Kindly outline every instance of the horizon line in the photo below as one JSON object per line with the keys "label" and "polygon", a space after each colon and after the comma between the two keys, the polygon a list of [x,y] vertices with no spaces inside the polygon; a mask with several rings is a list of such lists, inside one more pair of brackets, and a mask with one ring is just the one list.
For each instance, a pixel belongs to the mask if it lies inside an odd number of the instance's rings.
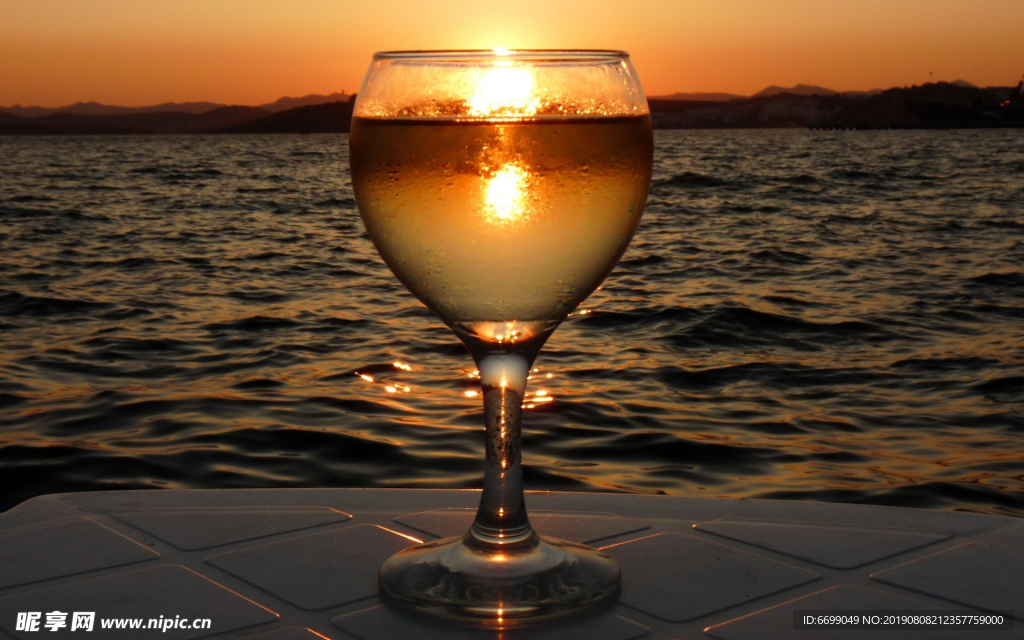
{"label": "horizon line", "polygon": [[[140,109],[172,105],[188,105],[209,104],[218,107],[262,107],[272,105],[285,100],[300,100],[313,97],[325,97],[338,94],[351,97],[357,95],[343,89],[326,93],[311,93],[295,96],[285,95],[271,101],[258,104],[247,104],[224,102],[215,102],[207,99],[175,101],[171,100],[151,104],[129,105],[105,103],[95,100],[79,100],[75,102],[58,106],[48,106],[17,103],[10,105],[0,105],[0,109],[37,109],[58,110],[71,107],[93,105],[105,107],[131,109]],[[915,87],[930,84],[965,84],[977,89],[1012,88],[1016,84],[982,86],[958,77],[956,80],[932,80],[919,84],[896,85],[885,88],[876,87],[868,90],[852,89],[838,90],[823,86],[800,82],[790,86],[771,84],[756,92],[749,94],[740,94],[727,91],[700,90],[696,91],[678,91],[647,96],[648,99],[667,98],[678,95],[726,95],[738,98],[750,98],[770,89],[796,89],[802,87],[813,89],[820,89],[842,95],[851,93],[862,94],[886,91],[890,89]]]}

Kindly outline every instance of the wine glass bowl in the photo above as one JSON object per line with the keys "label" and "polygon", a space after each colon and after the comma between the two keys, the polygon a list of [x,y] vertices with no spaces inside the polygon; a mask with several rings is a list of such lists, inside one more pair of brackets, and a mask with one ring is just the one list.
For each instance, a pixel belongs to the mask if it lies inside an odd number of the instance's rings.
{"label": "wine glass bowl", "polygon": [[466,536],[421,544],[395,555],[383,565],[379,581],[384,594],[432,613],[494,624],[564,613],[598,602],[617,592],[620,571],[606,555],[580,544],[542,539],[531,528],[523,502],[521,458],[521,411],[528,372],[542,345],[563,319],[597,288],[618,261],[637,228],[649,188],[653,150],[649,109],[627,54],[616,51],[495,51],[386,52],[376,54],[356,102],[349,141],[353,188],[368,235],[398,280],[449,326],[468,348],[480,371],[486,425],[484,490],[475,522]]}

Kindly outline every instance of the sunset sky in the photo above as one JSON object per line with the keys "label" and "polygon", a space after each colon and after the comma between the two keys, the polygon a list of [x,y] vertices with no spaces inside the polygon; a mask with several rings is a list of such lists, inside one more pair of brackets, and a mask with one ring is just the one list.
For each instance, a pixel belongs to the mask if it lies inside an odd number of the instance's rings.
{"label": "sunset sky", "polygon": [[520,0],[501,2],[482,0],[362,0],[0,0],[0,105],[58,106],[84,100],[132,106],[174,101],[208,101],[236,104],[261,104],[283,96],[356,90],[375,50],[459,48],[620,48],[630,51],[648,95],[707,90],[751,94],[769,85],[818,84],[839,90],[868,89],[961,78],[982,85],[1016,85],[1024,70],[1024,0]]}

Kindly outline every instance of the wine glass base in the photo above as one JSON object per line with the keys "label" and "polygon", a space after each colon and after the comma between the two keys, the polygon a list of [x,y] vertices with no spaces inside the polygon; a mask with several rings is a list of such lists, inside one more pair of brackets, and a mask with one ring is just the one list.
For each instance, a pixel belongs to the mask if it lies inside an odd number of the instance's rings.
{"label": "wine glass base", "polygon": [[539,621],[586,610],[618,594],[621,579],[619,568],[606,554],[585,545],[554,539],[542,539],[534,534],[521,543],[505,546],[480,545],[470,534],[463,537],[448,538],[411,547],[394,555],[382,566],[379,577],[381,591],[390,598],[431,615],[490,626],[503,627]]}

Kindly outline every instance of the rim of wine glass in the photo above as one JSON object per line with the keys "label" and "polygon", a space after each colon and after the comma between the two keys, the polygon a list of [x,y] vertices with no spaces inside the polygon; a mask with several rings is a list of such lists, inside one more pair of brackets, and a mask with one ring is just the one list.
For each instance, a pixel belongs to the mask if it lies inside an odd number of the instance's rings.
{"label": "rim of wine glass", "polygon": [[448,62],[463,60],[471,61],[482,60],[511,60],[535,62],[551,62],[617,60],[629,59],[629,53],[623,50],[605,49],[468,49],[464,50],[453,49],[449,50],[396,50],[375,52],[373,60],[405,60],[428,61],[432,60]]}

